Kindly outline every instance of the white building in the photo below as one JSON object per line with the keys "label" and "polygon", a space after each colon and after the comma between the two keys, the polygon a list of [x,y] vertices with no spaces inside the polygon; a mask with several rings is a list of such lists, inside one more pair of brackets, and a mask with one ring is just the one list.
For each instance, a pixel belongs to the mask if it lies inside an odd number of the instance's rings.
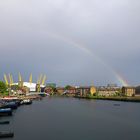
{"label": "white building", "polygon": [[[37,84],[36,83],[24,82],[23,81],[23,86],[25,86],[29,88],[30,90],[30,92],[36,92],[36,86]],[[13,85],[18,85],[18,83],[14,83]],[[42,87],[46,87],[43,85],[39,86]]]}

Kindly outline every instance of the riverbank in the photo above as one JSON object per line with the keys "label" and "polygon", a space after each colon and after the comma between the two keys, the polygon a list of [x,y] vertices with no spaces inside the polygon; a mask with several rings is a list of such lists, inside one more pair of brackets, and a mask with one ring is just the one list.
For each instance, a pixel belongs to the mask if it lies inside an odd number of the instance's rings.
{"label": "riverbank", "polygon": [[38,95],[18,95],[12,96],[8,96],[4,95],[6,96],[0,96],[0,100],[23,100],[30,99],[31,100],[42,99],[42,96]]}
{"label": "riverbank", "polygon": [[90,96],[74,96],[75,98],[84,99],[88,99],[101,100],[107,100],[118,101],[131,102],[140,102],[140,96],[138,97],[104,97]]}

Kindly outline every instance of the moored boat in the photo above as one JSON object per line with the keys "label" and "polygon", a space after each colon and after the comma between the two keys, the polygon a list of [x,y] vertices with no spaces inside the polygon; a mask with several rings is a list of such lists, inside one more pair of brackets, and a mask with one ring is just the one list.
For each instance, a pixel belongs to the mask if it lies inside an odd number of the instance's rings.
{"label": "moored boat", "polygon": [[21,101],[21,104],[23,104],[27,105],[32,104],[32,100],[28,99],[25,99]]}
{"label": "moored boat", "polygon": [[3,107],[0,108],[6,108],[17,109],[18,105],[16,102],[12,101],[10,102],[5,102],[3,106]]}
{"label": "moored boat", "polygon": [[3,108],[1,109],[0,110],[0,116],[8,116],[12,115],[12,109],[10,108]]}
{"label": "moored boat", "polygon": [[11,122],[7,121],[0,121],[0,124],[9,124]]}
{"label": "moored boat", "polygon": [[1,131],[0,134],[0,138],[2,138],[13,137],[14,135],[14,133],[12,132],[5,131]]}

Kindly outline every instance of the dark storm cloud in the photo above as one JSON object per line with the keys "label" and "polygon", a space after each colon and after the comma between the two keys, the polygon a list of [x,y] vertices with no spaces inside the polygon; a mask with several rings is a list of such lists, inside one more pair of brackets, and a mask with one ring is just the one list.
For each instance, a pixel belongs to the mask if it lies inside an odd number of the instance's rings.
{"label": "dark storm cloud", "polygon": [[5,73],[13,73],[15,77],[19,71],[23,74],[26,80],[27,80],[31,71],[36,78],[41,72],[46,73],[48,77],[48,81],[55,82],[61,85],[63,84],[86,85],[93,83],[97,84],[106,84],[110,82],[118,82],[111,69],[118,71],[132,84],[139,84],[139,79],[137,79],[138,72],[140,71],[139,61],[140,41],[140,27],[139,29],[140,21],[140,2],[136,0],[81,0],[73,0],[69,1],[63,0],[19,0],[4,0],[6,1],[0,1],[0,52],[1,58],[0,62],[1,70],[1,79],[4,72]]}

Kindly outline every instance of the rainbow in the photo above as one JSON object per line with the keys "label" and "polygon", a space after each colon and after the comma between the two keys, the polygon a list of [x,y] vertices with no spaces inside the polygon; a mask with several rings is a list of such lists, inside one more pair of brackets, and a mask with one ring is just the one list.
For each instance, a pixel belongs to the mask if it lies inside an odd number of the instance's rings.
{"label": "rainbow", "polygon": [[128,82],[122,77],[124,76],[122,76],[118,73],[115,74],[115,75],[117,79],[121,84],[123,86],[129,86]]}
{"label": "rainbow", "polygon": [[69,38],[65,36],[65,37],[59,34],[51,32],[47,32],[47,33],[49,36],[58,40],[60,40],[69,44],[71,44],[72,47],[75,47],[79,49],[85,53],[86,53],[90,56],[94,57],[96,60],[102,64],[107,68],[108,68],[109,71],[113,73],[116,79],[119,83],[120,84],[122,85],[120,86],[129,86],[128,82],[126,82],[128,81],[124,79],[124,77],[111,67],[111,66],[101,59],[102,58],[98,56],[92,51],[87,47],[83,45],[80,45],[82,44],[76,42]]}

